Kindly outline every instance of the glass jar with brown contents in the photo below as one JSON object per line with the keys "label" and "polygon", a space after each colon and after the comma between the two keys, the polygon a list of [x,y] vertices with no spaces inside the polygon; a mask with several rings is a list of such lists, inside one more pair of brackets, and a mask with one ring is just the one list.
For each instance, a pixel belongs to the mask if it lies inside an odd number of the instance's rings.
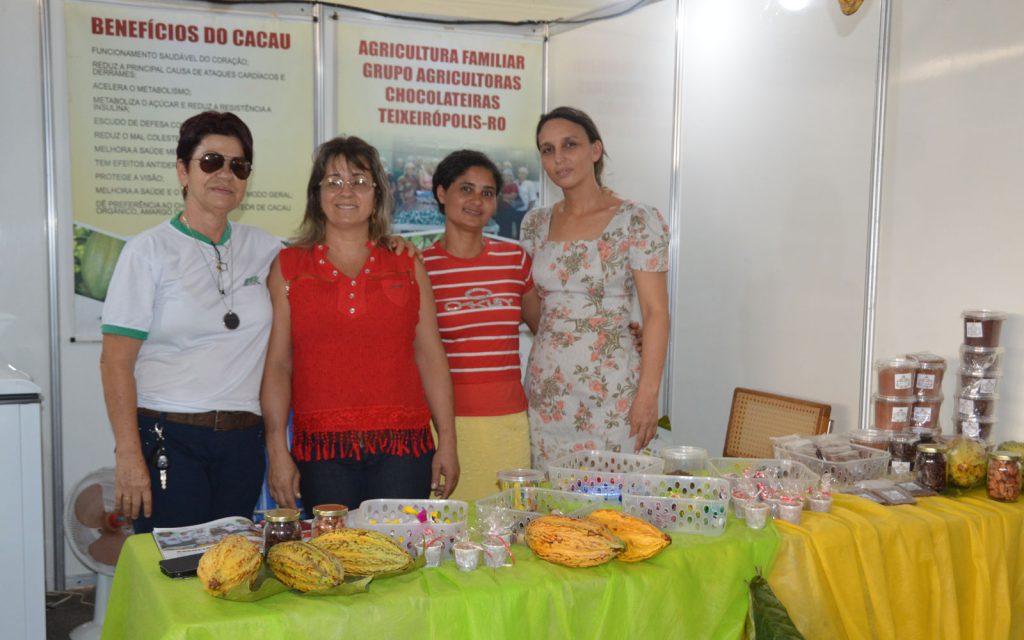
{"label": "glass jar with brown contents", "polygon": [[285,508],[269,509],[265,514],[266,523],[264,529],[264,551],[265,555],[275,544],[283,542],[302,539],[301,524],[299,520],[300,513],[298,509]]}
{"label": "glass jar with brown contents", "polygon": [[988,495],[991,499],[1006,502],[1016,502],[1019,498],[1021,490],[1021,455],[1015,452],[1003,451],[998,451],[991,454],[988,461],[987,482]]}
{"label": "glass jar with brown contents", "polygon": [[314,538],[329,532],[345,528],[348,509],[345,505],[337,504],[325,504],[318,505],[313,508],[314,517],[312,525],[312,537]]}
{"label": "glass jar with brown contents", "polygon": [[914,465],[916,482],[929,488],[938,493],[943,492],[946,488],[948,472],[945,453],[946,447],[940,444],[935,443],[931,444],[918,444]]}

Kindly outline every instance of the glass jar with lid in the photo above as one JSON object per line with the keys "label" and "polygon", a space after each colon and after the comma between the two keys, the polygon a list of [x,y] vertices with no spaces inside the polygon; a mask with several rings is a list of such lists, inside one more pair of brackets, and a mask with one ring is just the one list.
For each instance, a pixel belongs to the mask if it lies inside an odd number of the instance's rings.
{"label": "glass jar with lid", "polygon": [[1006,502],[1016,502],[1019,498],[1021,490],[1021,454],[1008,451],[997,451],[989,455],[987,478],[988,495],[991,499]]}
{"label": "glass jar with lid", "polygon": [[302,539],[302,534],[299,510],[290,508],[277,508],[269,510],[265,513],[264,542],[264,553],[268,552],[273,545],[283,542]]}
{"label": "glass jar with lid", "polygon": [[348,509],[345,505],[337,504],[324,504],[313,507],[314,516],[311,533],[314,538],[329,532],[346,528],[346,520],[348,513]]}
{"label": "glass jar with lid", "polygon": [[946,489],[948,471],[945,453],[946,449],[944,445],[938,443],[918,444],[914,465],[916,482],[931,489],[939,494]]}
{"label": "glass jar with lid", "polygon": [[889,441],[889,452],[891,456],[891,472],[894,474],[909,474],[912,470],[913,466],[913,462],[917,452],[917,444],[921,441],[918,435],[909,431],[893,433]]}

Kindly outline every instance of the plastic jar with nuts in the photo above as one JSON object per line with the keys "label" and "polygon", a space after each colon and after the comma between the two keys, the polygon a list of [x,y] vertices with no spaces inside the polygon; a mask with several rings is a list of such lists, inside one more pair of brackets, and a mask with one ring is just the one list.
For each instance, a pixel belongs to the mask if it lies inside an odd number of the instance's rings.
{"label": "plastic jar with nuts", "polygon": [[988,495],[991,499],[1004,502],[1016,502],[1019,498],[1021,490],[1021,454],[1007,451],[997,451],[989,455],[987,478]]}
{"label": "plastic jar with nuts", "polygon": [[313,508],[314,517],[311,529],[311,536],[314,538],[329,532],[345,528],[348,509],[345,505],[337,504],[323,504],[318,505]]}

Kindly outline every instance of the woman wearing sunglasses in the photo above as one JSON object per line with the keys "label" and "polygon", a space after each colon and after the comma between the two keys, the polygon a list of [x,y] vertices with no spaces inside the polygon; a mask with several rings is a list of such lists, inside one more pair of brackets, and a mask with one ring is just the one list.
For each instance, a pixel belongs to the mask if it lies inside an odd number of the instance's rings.
{"label": "woman wearing sunglasses", "polygon": [[184,202],[182,213],[128,240],[120,256],[104,303],[101,369],[105,400],[116,443],[116,507],[134,519],[135,531],[190,525],[233,515],[251,517],[264,475],[263,431],[259,395],[264,356],[271,323],[271,304],[265,280],[281,243],[257,228],[230,222],[228,216],[244,199],[253,159],[252,136],[246,124],[232,113],[203,112],[181,124],[176,166]]}
{"label": "woman wearing sunglasses", "polygon": [[519,325],[523,318],[535,329],[540,304],[533,289],[530,259],[519,245],[485,238],[483,232],[496,213],[504,179],[497,166],[485,154],[471,150],[454,151],[438,164],[432,179],[433,193],[445,220],[445,234],[422,254],[432,284],[440,329],[454,384],[457,437],[462,451],[460,485],[453,498],[471,501],[495,493],[497,471],[530,466],[529,430],[519,353]]}
{"label": "woman wearing sunglasses", "polygon": [[[281,505],[292,507],[299,496],[307,508],[323,503],[340,503],[356,508],[363,500],[379,498],[427,498],[432,491],[446,499],[457,486],[459,473],[452,402],[452,385],[439,335],[429,281],[422,265],[411,255],[394,255],[385,246],[394,199],[376,149],[357,137],[340,137],[320,146],[308,184],[306,212],[293,246],[283,250],[271,269],[269,284],[274,314],[263,383],[262,402],[266,420],[270,495]],[[293,411],[293,439],[290,453],[287,444],[288,409]],[[430,430],[431,417],[439,435],[436,449]]]}

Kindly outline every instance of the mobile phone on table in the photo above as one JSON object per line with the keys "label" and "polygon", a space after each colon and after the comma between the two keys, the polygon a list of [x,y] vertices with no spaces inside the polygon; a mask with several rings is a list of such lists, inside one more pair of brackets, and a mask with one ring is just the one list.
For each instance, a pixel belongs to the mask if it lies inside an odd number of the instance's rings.
{"label": "mobile phone on table", "polygon": [[197,572],[199,561],[203,554],[197,554],[162,560],[159,563],[160,568],[163,573],[169,577],[174,578],[182,578],[195,576]]}

